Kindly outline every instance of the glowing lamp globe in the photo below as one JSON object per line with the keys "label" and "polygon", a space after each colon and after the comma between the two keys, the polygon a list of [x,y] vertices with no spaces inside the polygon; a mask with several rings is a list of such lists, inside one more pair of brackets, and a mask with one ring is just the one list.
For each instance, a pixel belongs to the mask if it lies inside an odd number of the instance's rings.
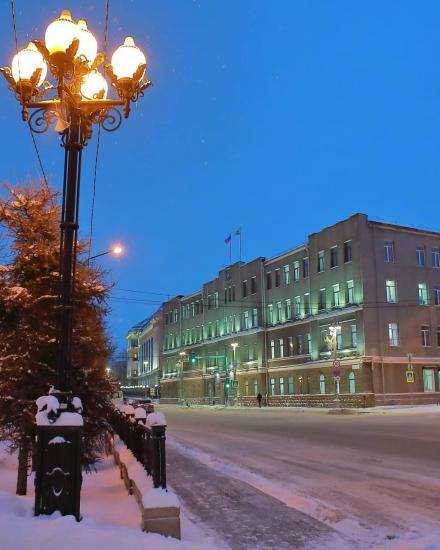
{"label": "glowing lamp globe", "polygon": [[[123,45],[117,48],[112,57],[111,62],[114,73],[118,80],[121,79],[131,79],[140,65],[146,65],[146,58],[142,51],[136,46],[132,37],[126,37]],[[143,74],[139,77],[142,78]]]}
{"label": "glowing lamp globe", "polygon": [[65,52],[77,36],[78,30],[77,25],[73,22],[70,11],[66,10],[63,10],[58,18],[51,23],[49,25],[46,30],[45,37],[45,44],[50,54],[58,52]]}
{"label": "glowing lamp globe", "polygon": [[84,99],[89,100],[98,98],[100,99],[104,99],[107,97],[108,89],[108,85],[103,75],[96,70],[93,70],[86,76],[84,81],[81,86],[81,94]]}
{"label": "glowing lamp globe", "polygon": [[77,31],[76,36],[79,40],[79,46],[76,55],[76,57],[83,55],[89,64],[95,60],[97,53],[98,47],[96,38],[93,35],[88,28],[85,20],[79,20],[77,24]]}
{"label": "glowing lamp globe", "polygon": [[123,250],[122,246],[118,245],[115,245],[113,248],[113,253],[116,255],[122,254]]}
{"label": "glowing lamp globe", "polygon": [[30,80],[32,76],[37,69],[41,69],[40,80],[37,82],[40,87],[46,77],[47,70],[47,66],[41,54],[33,43],[29,41],[29,44],[15,55],[12,61],[12,78],[17,82],[20,80]]}

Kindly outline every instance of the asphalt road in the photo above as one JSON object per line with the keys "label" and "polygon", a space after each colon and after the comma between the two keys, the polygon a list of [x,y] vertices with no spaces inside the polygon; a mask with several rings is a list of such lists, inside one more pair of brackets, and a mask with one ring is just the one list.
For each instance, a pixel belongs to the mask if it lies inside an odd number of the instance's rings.
{"label": "asphalt road", "polygon": [[[234,549],[251,548],[382,547],[393,548],[392,543],[400,540],[423,541],[428,535],[440,544],[440,481],[439,468],[440,446],[440,414],[433,412],[418,414],[397,414],[331,415],[321,412],[303,412],[274,409],[215,409],[160,406],[168,421],[168,446],[169,480],[195,519],[202,519]],[[329,542],[334,530],[342,536],[338,544],[322,543],[326,536]],[[251,542],[247,537],[252,524],[262,529]]]}

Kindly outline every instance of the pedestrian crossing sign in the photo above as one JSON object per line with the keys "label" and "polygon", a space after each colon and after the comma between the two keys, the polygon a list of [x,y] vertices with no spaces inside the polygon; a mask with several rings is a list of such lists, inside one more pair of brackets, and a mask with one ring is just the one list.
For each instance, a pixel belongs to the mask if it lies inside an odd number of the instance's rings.
{"label": "pedestrian crossing sign", "polygon": [[412,370],[406,370],[406,381],[409,383],[414,383],[414,371]]}

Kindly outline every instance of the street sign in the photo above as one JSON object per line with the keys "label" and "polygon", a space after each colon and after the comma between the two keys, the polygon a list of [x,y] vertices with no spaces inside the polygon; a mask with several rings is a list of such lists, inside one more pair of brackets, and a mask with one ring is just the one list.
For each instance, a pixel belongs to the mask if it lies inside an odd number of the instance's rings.
{"label": "street sign", "polygon": [[414,378],[414,371],[412,370],[406,370],[406,382],[409,383],[414,383],[415,379]]}
{"label": "street sign", "polygon": [[333,366],[336,367],[340,367],[340,361],[336,359],[334,360],[333,361]]}
{"label": "street sign", "polygon": [[333,366],[332,373],[334,377],[340,377],[340,373],[341,373],[339,366],[335,366],[334,368]]}
{"label": "street sign", "polygon": [[239,386],[239,384],[238,380],[234,380],[233,383],[233,387],[235,388]]}

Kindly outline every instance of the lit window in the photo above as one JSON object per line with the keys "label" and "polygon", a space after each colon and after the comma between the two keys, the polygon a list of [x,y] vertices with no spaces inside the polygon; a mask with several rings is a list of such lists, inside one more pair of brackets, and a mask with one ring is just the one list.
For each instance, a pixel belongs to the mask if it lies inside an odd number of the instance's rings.
{"label": "lit window", "polygon": [[397,298],[396,282],[393,280],[387,280],[386,283],[386,299],[388,303],[395,303],[398,301]]}
{"label": "lit window", "polygon": [[419,304],[422,305],[427,305],[429,301],[428,298],[428,293],[427,284],[425,283],[419,283],[418,286],[418,290]]}
{"label": "lit window", "polygon": [[278,302],[277,303],[277,322],[279,323],[283,322],[283,309],[282,302],[280,301]]}
{"label": "lit window", "polygon": [[289,395],[293,395],[294,393],[294,378],[293,376],[289,376],[288,379],[288,391]]}
{"label": "lit window", "polygon": [[300,265],[299,261],[295,261],[293,264],[293,279],[295,282],[299,281],[300,277]]}
{"label": "lit window", "polygon": [[305,338],[306,345],[305,352],[306,354],[310,354],[311,352],[311,334],[309,333],[306,334],[306,340]]}
{"label": "lit window", "polygon": [[244,311],[243,314],[243,329],[246,330],[249,328],[249,313],[248,311]]}
{"label": "lit window", "polygon": [[432,267],[436,268],[440,268],[440,248],[436,247],[431,249],[431,257]]}
{"label": "lit window", "polygon": [[293,338],[294,337],[290,336],[288,338],[288,354],[289,356],[293,356],[294,354],[294,347]]}
{"label": "lit window", "polygon": [[436,305],[440,305],[440,286],[435,286],[434,289],[434,304]]}
{"label": "lit window", "polygon": [[435,391],[434,380],[434,369],[430,368],[423,368],[423,388],[424,392],[433,392]]}
{"label": "lit window", "polygon": [[333,307],[339,307],[340,305],[340,289],[339,284],[336,284],[332,286],[332,303]]}
{"label": "lit window", "polygon": [[395,261],[394,258],[394,245],[393,241],[384,241],[384,261],[387,263],[392,263]]}
{"label": "lit window", "polygon": [[274,323],[274,317],[273,304],[268,304],[268,323],[271,325],[275,324]]}
{"label": "lit window", "polygon": [[258,325],[258,310],[257,308],[253,308],[252,313],[252,325],[253,327],[257,327]]}
{"label": "lit window", "polygon": [[276,385],[275,378],[271,378],[270,381],[271,390],[271,394],[272,396],[275,395],[276,389]]}
{"label": "lit window", "polygon": [[326,387],[325,376],[324,374],[320,374],[319,382],[320,386],[320,392],[321,394],[325,394],[326,392]]}
{"label": "lit window", "polygon": [[284,358],[284,339],[280,338],[279,341],[280,358]]}
{"label": "lit window", "polygon": [[355,374],[353,371],[350,371],[348,375],[348,389],[349,393],[355,393],[356,389]]}
{"label": "lit window", "polygon": [[284,284],[287,285],[290,283],[290,267],[289,265],[285,265],[283,268],[284,280]]}
{"label": "lit window", "polygon": [[290,320],[292,317],[292,310],[291,299],[286,299],[285,304],[285,316],[287,320]]}
{"label": "lit window", "polygon": [[256,379],[255,378],[253,383],[254,389],[254,395],[257,396],[258,392],[258,380]]}
{"label": "lit window", "polygon": [[351,327],[351,344],[352,348],[356,348],[357,346],[357,328],[356,324],[352,324]]}
{"label": "lit window", "polygon": [[294,312],[295,318],[299,318],[301,315],[301,297],[299,296],[295,296],[294,301]]}
{"label": "lit window", "polygon": [[271,357],[273,360],[275,357],[275,342],[276,341],[272,340],[270,341]]}
{"label": "lit window", "polygon": [[279,383],[280,395],[284,395],[285,394],[285,390],[284,377],[280,377],[279,379]]}
{"label": "lit window", "polygon": [[388,323],[389,344],[389,345],[394,347],[399,345],[399,339],[398,324],[395,322],[390,322],[392,323]]}
{"label": "lit window", "polygon": [[347,304],[353,304],[354,302],[354,281],[352,280],[346,282],[346,300]]}

